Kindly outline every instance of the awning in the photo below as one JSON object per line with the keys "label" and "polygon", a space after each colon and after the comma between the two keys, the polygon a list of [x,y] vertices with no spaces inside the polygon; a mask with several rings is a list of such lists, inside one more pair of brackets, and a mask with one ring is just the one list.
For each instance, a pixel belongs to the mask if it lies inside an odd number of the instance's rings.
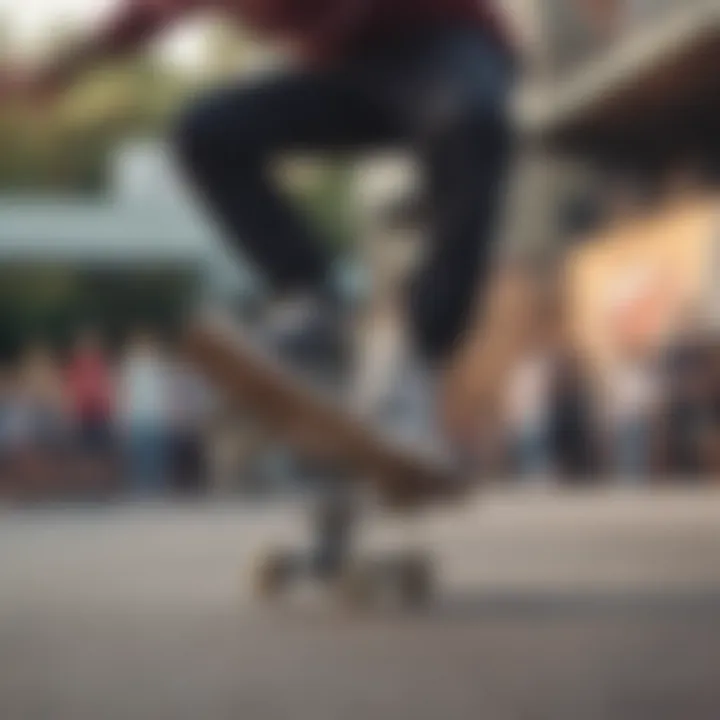
{"label": "awning", "polygon": [[624,153],[641,152],[659,144],[668,152],[675,145],[702,140],[697,134],[716,134],[720,123],[720,2],[694,2],[660,22],[621,41],[604,55],[579,68],[572,76],[553,87],[531,92],[521,102],[521,118],[528,134],[555,149],[584,153],[605,152],[620,148]]}

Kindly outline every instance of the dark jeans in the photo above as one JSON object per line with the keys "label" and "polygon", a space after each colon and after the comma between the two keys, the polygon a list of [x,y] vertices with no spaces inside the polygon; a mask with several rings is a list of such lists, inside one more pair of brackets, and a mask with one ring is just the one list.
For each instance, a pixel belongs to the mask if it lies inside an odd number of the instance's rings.
{"label": "dark jeans", "polygon": [[430,361],[445,358],[466,328],[476,290],[487,273],[509,147],[507,101],[514,72],[507,54],[477,30],[443,26],[361,50],[351,58],[328,69],[290,72],[255,84],[220,89],[191,108],[179,123],[176,140],[183,165],[215,217],[281,292],[317,287],[325,281],[330,263],[318,242],[273,186],[267,174],[268,161],[281,153],[306,150],[339,151],[404,146],[415,152],[425,170],[427,211],[431,234],[431,251],[410,287],[410,321],[419,349]]}

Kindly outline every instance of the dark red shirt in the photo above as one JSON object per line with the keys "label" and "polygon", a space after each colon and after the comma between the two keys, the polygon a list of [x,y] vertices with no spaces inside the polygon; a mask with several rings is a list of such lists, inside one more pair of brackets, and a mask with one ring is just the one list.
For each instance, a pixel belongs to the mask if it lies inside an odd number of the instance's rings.
{"label": "dark red shirt", "polygon": [[218,10],[272,38],[291,42],[311,56],[331,59],[374,39],[401,34],[415,29],[447,23],[455,23],[481,29],[508,47],[512,45],[503,19],[493,0],[130,0],[118,21],[115,40],[121,45],[152,34],[183,16],[202,9]]}

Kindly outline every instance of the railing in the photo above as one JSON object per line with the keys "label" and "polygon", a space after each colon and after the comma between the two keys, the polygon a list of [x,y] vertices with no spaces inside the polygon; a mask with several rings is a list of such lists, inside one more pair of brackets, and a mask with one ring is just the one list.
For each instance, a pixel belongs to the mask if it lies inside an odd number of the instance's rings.
{"label": "railing", "polygon": [[680,23],[689,15],[716,3],[718,0],[613,0],[596,0],[596,11],[584,0],[544,0],[547,4],[544,17],[545,45],[547,49],[547,69],[553,76],[562,75],[575,68],[580,64],[598,57],[612,50],[614,46],[632,41],[633,37],[638,37],[675,21]]}
{"label": "railing", "polygon": [[680,12],[686,11],[689,6],[703,4],[703,0],[625,0],[621,4],[618,32],[621,35],[634,32],[643,29],[648,23],[661,22]]}

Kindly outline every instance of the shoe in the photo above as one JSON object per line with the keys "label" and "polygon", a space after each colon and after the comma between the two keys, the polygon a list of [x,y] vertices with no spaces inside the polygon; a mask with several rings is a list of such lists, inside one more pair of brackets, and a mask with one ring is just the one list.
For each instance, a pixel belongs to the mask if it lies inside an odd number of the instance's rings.
{"label": "shoe", "polygon": [[350,320],[341,310],[325,302],[308,298],[278,304],[270,310],[258,330],[258,340],[290,368],[314,385],[329,389],[338,389],[350,380],[351,357]]}
{"label": "shoe", "polygon": [[391,383],[374,408],[370,410],[370,420],[381,433],[393,443],[427,459],[428,463],[443,470],[447,474],[454,476],[472,472],[474,461],[468,451],[452,441],[443,427],[440,406],[439,376],[437,372],[426,368],[416,359],[406,358],[391,376]]}

